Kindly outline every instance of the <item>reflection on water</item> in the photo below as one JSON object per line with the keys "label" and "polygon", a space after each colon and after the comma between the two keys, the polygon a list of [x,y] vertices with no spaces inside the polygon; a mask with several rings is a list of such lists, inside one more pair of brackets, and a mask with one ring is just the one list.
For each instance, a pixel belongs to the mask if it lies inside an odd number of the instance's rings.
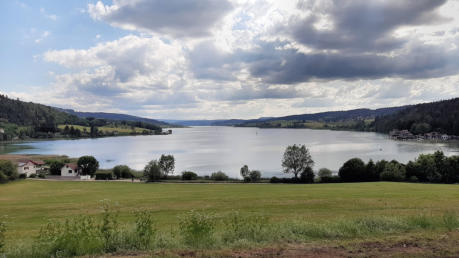
{"label": "reflection on water", "polygon": [[[315,169],[326,167],[336,171],[347,160],[354,157],[359,157],[366,161],[370,159],[376,160],[383,159],[389,160],[396,159],[403,162],[413,159],[421,153],[430,153],[436,150],[442,150],[448,155],[456,154],[459,149],[458,145],[442,143],[432,144],[416,142],[404,142],[389,140],[385,135],[366,132],[356,132],[298,129],[272,129],[217,127],[195,127],[174,129],[172,135],[134,136],[72,140],[60,140],[31,142],[18,145],[7,145],[5,152],[14,153],[47,154],[60,154],[76,157],[84,155],[95,155],[103,168],[109,168],[119,164],[126,164],[135,169],[142,169],[149,160],[158,158],[162,154],[173,154],[176,159],[176,172],[190,170],[202,175],[221,170],[234,177],[239,175],[239,168],[246,163],[252,169],[259,169],[264,176],[281,175],[281,158],[286,146],[293,144],[305,144],[310,148],[315,164]],[[15,149],[30,145],[31,149]]]}

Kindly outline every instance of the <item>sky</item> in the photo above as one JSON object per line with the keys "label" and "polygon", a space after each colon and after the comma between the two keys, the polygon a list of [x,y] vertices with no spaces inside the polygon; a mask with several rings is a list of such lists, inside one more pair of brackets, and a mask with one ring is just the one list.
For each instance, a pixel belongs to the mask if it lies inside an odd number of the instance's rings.
{"label": "sky", "polygon": [[267,117],[359,108],[377,108],[419,103],[459,97],[459,0],[291,0],[153,0],[61,1],[39,0],[30,1],[2,0],[0,4],[0,92],[13,98],[82,111],[116,112],[158,119],[218,119]]}

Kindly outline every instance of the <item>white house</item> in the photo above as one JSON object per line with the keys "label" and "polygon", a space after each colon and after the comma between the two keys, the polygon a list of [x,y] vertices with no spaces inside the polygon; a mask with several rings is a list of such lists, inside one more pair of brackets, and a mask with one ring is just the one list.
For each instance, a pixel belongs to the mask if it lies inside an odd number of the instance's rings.
{"label": "white house", "polygon": [[25,161],[20,161],[18,164],[18,173],[21,174],[26,174],[27,178],[28,177],[33,174],[37,174],[38,171],[42,169],[45,163],[42,161],[24,160]]}
{"label": "white house", "polygon": [[78,164],[72,163],[66,163],[61,169],[61,176],[70,176],[74,177],[75,176],[79,176],[80,172],[80,170],[77,165]]}

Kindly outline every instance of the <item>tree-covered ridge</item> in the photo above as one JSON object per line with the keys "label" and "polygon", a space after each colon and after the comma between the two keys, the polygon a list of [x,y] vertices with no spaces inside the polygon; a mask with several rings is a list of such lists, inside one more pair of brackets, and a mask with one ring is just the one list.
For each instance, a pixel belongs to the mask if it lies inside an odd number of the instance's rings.
{"label": "tree-covered ridge", "polygon": [[73,137],[71,138],[110,136],[128,134],[160,134],[162,130],[160,126],[154,124],[138,121],[111,120],[109,119],[98,119],[90,117],[86,118],[81,118],[75,115],[64,112],[52,107],[36,103],[20,101],[19,99],[12,99],[0,94],[0,140],[38,138]]}
{"label": "tree-covered ridge", "polygon": [[383,116],[380,116],[375,119],[375,131],[386,133],[394,129],[403,130],[409,130],[415,134],[420,134],[434,131],[451,135],[459,135],[459,98],[453,99],[434,102],[414,105],[395,113]]}

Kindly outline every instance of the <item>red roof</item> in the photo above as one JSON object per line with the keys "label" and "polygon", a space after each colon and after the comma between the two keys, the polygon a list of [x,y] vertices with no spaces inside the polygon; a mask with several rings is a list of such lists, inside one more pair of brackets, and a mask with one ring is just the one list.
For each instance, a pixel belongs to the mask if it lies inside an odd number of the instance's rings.
{"label": "red roof", "polygon": [[46,163],[40,160],[35,161],[33,160],[21,160],[18,162],[23,163],[29,163],[29,162],[34,164],[37,165],[43,165]]}
{"label": "red roof", "polygon": [[78,170],[78,165],[74,163],[69,163],[65,164],[65,166],[70,168],[75,171]]}

